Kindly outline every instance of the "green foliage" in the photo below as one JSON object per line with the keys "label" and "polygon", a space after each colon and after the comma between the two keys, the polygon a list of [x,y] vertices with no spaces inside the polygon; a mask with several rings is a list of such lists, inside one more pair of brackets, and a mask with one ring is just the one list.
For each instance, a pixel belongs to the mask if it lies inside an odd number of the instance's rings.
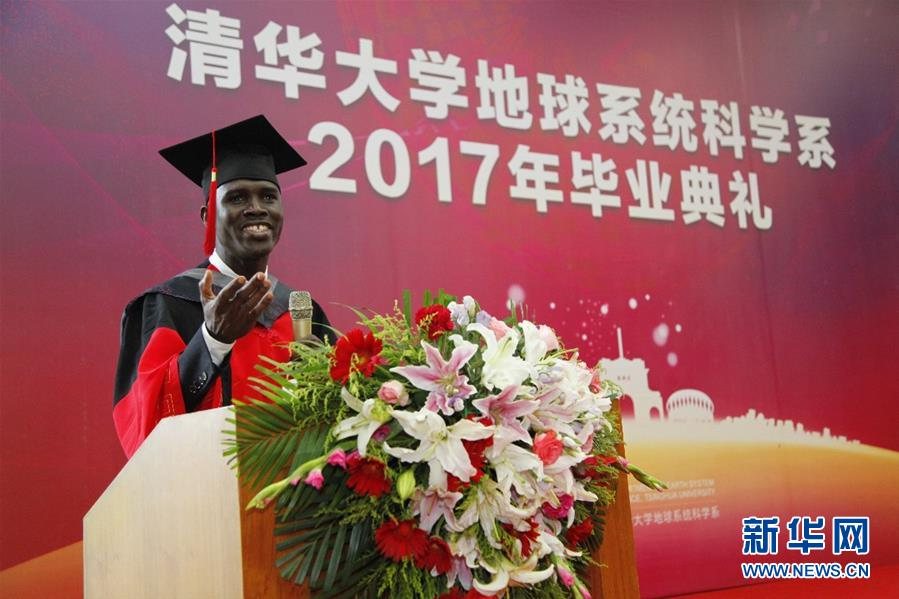
{"label": "green foliage", "polygon": [[571,591],[564,588],[555,582],[554,577],[548,580],[531,587],[509,587],[507,595],[508,599],[571,599],[572,595]]}
{"label": "green foliage", "polygon": [[304,437],[297,425],[289,405],[279,401],[270,404],[255,402],[244,404],[235,403],[233,418],[229,418],[228,422],[233,425],[232,436],[226,442],[225,456],[229,457],[233,464],[236,457],[240,467],[240,477],[254,489],[271,482],[281,473],[300,445]]}
{"label": "green foliage", "polygon": [[411,327],[412,323],[412,307],[411,292],[408,288],[403,291],[403,312],[404,318],[407,324]]}
{"label": "green foliage", "polygon": [[[379,521],[377,501],[368,505],[368,510],[359,509],[367,503],[349,501],[352,492],[347,489],[341,469],[328,466],[326,470],[327,483],[320,492],[309,485],[298,484],[293,493],[281,496],[276,507],[276,565],[284,578],[298,584],[308,583],[312,591],[321,591],[324,596],[340,596],[351,580],[357,582],[365,574],[361,564],[373,565],[377,560],[373,542],[373,521]],[[356,511],[348,514],[338,507],[350,504]]]}
{"label": "green foliage", "polygon": [[385,599],[431,599],[437,597],[446,590],[446,580],[445,576],[432,577],[429,573],[418,568],[407,558],[400,563],[385,561],[374,571],[368,581],[373,587],[377,588],[377,597]]}

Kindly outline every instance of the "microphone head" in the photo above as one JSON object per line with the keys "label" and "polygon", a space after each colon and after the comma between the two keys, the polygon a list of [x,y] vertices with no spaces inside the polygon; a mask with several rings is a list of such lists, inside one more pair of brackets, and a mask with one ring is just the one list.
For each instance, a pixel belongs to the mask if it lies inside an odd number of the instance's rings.
{"label": "microphone head", "polygon": [[289,308],[292,320],[312,319],[313,307],[311,294],[307,291],[292,291],[289,296]]}

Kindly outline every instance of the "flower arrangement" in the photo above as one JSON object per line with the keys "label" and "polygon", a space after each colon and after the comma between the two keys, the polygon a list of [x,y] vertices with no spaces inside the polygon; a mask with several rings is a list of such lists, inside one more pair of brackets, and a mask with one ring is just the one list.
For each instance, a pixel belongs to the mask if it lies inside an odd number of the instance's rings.
{"label": "flower arrangement", "polygon": [[293,345],[295,360],[261,366],[262,377],[254,380],[270,402],[236,402],[232,441],[225,455],[237,456],[242,480],[260,490],[246,509],[275,507],[278,563],[283,578],[309,585],[319,597],[417,597],[449,599],[485,597],[590,597],[582,577],[601,538],[603,509],[611,503],[618,471],[631,472],[645,484],[659,489],[663,484],[616,455],[617,431],[605,417],[619,390],[578,359],[577,351],[565,349],[551,328],[518,318],[517,311],[504,321],[489,315],[468,295],[460,302],[442,293],[437,298],[425,297],[425,307],[412,316],[408,292],[402,308],[386,315],[357,313],[362,326],[341,336],[334,345]]}

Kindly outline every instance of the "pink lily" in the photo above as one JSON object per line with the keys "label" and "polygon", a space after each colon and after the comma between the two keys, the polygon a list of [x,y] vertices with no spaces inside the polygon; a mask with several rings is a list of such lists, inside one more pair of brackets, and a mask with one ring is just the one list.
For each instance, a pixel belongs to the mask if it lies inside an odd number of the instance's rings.
{"label": "pink lily", "polygon": [[411,366],[393,367],[391,371],[404,376],[417,388],[430,391],[426,403],[426,408],[435,412],[441,412],[447,416],[463,409],[463,400],[475,393],[477,389],[469,384],[467,376],[461,375],[459,371],[473,357],[477,350],[477,345],[466,341],[460,335],[454,335],[449,338],[454,342],[455,346],[449,361],[444,360],[439,350],[425,341],[420,342],[426,354],[427,366]]}
{"label": "pink lily", "polygon": [[520,417],[534,412],[539,407],[539,402],[532,400],[514,400],[520,387],[517,385],[509,385],[498,394],[475,400],[472,403],[482,414],[491,418],[497,423],[516,433],[511,436],[512,440],[520,440],[527,444],[531,444],[531,437],[519,421]]}
{"label": "pink lily", "polygon": [[421,492],[416,492],[413,502],[413,515],[420,515],[419,527],[429,533],[436,522],[442,516],[450,526],[454,526],[456,522],[454,511],[455,506],[464,495],[459,492],[454,492],[438,488],[434,488]]}

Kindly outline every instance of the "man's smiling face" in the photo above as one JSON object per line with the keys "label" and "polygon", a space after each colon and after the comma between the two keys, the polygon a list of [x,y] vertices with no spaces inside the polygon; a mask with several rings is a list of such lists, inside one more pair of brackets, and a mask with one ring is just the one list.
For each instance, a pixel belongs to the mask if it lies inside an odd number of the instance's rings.
{"label": "man's smiling face", "polygon": [[283,216],[280,190],[274,183],[264,180],[236,179],[220,185],[217,190],[216,250],[228,265],[237,264],[260,259],[269,255],[279,240],[283,223]]}

